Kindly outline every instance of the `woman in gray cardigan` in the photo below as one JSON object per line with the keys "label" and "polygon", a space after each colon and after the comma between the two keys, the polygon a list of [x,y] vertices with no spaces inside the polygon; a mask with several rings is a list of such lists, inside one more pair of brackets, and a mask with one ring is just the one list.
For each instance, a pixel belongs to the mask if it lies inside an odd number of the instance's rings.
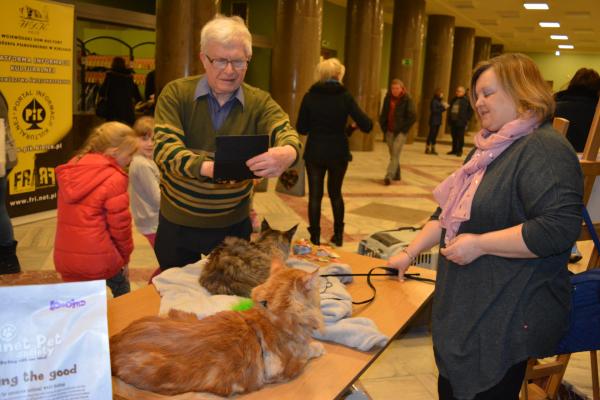
{"label": "woman in gray cardigan", "polygon": [[571,295],[567,264],[570,248],[580,232],[583,188],[581,169],[576,155],[566,139],[553,130],[549,122],[554,110],[554,99],[532,59],[520,54],[505,54],[478,64],[471,81],[471,101],[478,114],[483,129],[474,137],[476,146],[462,166],[435,189],[434,196],[440,206],[420,233],[406,249],[389,259],[389,265],[398,268],[401,276],[419,253],[439,243],[441,249],[433,307],[432,324],[434,351],[439,372],[438,389],[440,399],[517,399],[529,356],[538,358],[552,355],[566,328]]}

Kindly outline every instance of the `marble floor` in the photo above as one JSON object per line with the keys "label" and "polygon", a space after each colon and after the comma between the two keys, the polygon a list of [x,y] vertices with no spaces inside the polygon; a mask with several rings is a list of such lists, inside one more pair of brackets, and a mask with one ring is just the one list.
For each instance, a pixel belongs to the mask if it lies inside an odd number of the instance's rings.
{"label": "marble floor", "polygon": [[[433,188],[452,171],[460,166],[463,159],[447,154],[449,137],[443,137],[437,148],[439,155],[435,156],[424,154],[424,144],[417,142],[405,146],[401,155],[402,180],[389,186],[383,186],[383,177],[388,158],[385,144],[377,137],[373,152],[354,152],[354,160],[350,163],[343,189],[346,210],[345,219],[345,232],[343,250],[356,252],[359,240],[374,232],[410,225],[419,226],[436,206],[431,194]],[[361,377],[360,382],[373,400],[395,399],[412,400],[437,399],[437,372],[432,351],[431,337],[425,324],[417,325],[411,327],[388,347],[384,353]],[[28,282],[45,282],[58,281],[53,269],[52,252],[56,220],[54,211],[43,214],[44,219],[35,221],[28,217],[14,218],[15,234],[18,241],[18,254],[24,273],[21,278],[17,276],[0,276],[0,285]],[[276,193],[274,181],[269,183],[269,191],[255,194],[254,205],[259,217],[267,218],[273,227],[285,230],[298,222],[300,225],[295,238],[307,237],[307,197],[295,197]],[[141,234],[134,232],[135,248],[131,258],[130,269],[133,291],[146,283],[148,278],[157,265],[153,251],[147,241]],[[591,399],[591,378],[588,353],[581,353],[573,356],[564,379],[574,386],[579,393]],[[329,201],[325,198],[322,205],[322,241],[332,236],[332,215]],[[584,255],[589,254],[590,246],[583,245]],[[587,261],[585,257],[580,263],[580,269]]]}

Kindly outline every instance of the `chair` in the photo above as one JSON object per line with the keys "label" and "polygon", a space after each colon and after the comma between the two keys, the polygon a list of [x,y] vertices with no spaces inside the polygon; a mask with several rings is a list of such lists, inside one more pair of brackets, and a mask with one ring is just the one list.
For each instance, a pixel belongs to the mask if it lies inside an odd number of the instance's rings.
{"label": "chair", "polygon": [[539,361],[535,359],[528,360],[522,392],[521,400],[555,400],[570,358],[570,354],[556,356],[552,361]]}

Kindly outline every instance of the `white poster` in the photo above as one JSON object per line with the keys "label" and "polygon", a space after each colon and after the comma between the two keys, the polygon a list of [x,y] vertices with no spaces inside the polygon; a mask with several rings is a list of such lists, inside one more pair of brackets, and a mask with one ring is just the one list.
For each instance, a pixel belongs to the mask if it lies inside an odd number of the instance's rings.
{"label": "white poster", "polygon": [[0,400],[23,400],[27,399],[64,400],[112,399],[112,392],[108,335],[105,280],[43,285],[0,287]]}

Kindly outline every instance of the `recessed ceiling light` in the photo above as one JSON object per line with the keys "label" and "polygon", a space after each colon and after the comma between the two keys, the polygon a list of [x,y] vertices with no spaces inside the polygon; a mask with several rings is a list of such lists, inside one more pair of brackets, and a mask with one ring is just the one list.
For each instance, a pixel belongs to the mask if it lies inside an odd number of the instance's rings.
{"label": "recessed ceiling light", "polygon": [[560,51],[558,50],[556,50],[555,53],[556,56],[560,56]]}
{"label": "recessed ceiling light", "polygon": [[568,40],[568,36],[566,35],[550,35],[550,38],[554,40]]}
{"label": "recessed ceiling light", "polygon": [[560,23],[558,22],[539,22],[539,26],[545,28],[558,28],[560,27]]}
{"label": "recessed ceiling light", "polygon": [[572,45],[558,45],[558,48],[561,49],[574,49],[574,46]]}
{"label": "recessed ceiling light", "polygon": [[548,10],[549,8],[548,4],[544,3],[524,3],[523,5],[525,9],[532,10]]}

